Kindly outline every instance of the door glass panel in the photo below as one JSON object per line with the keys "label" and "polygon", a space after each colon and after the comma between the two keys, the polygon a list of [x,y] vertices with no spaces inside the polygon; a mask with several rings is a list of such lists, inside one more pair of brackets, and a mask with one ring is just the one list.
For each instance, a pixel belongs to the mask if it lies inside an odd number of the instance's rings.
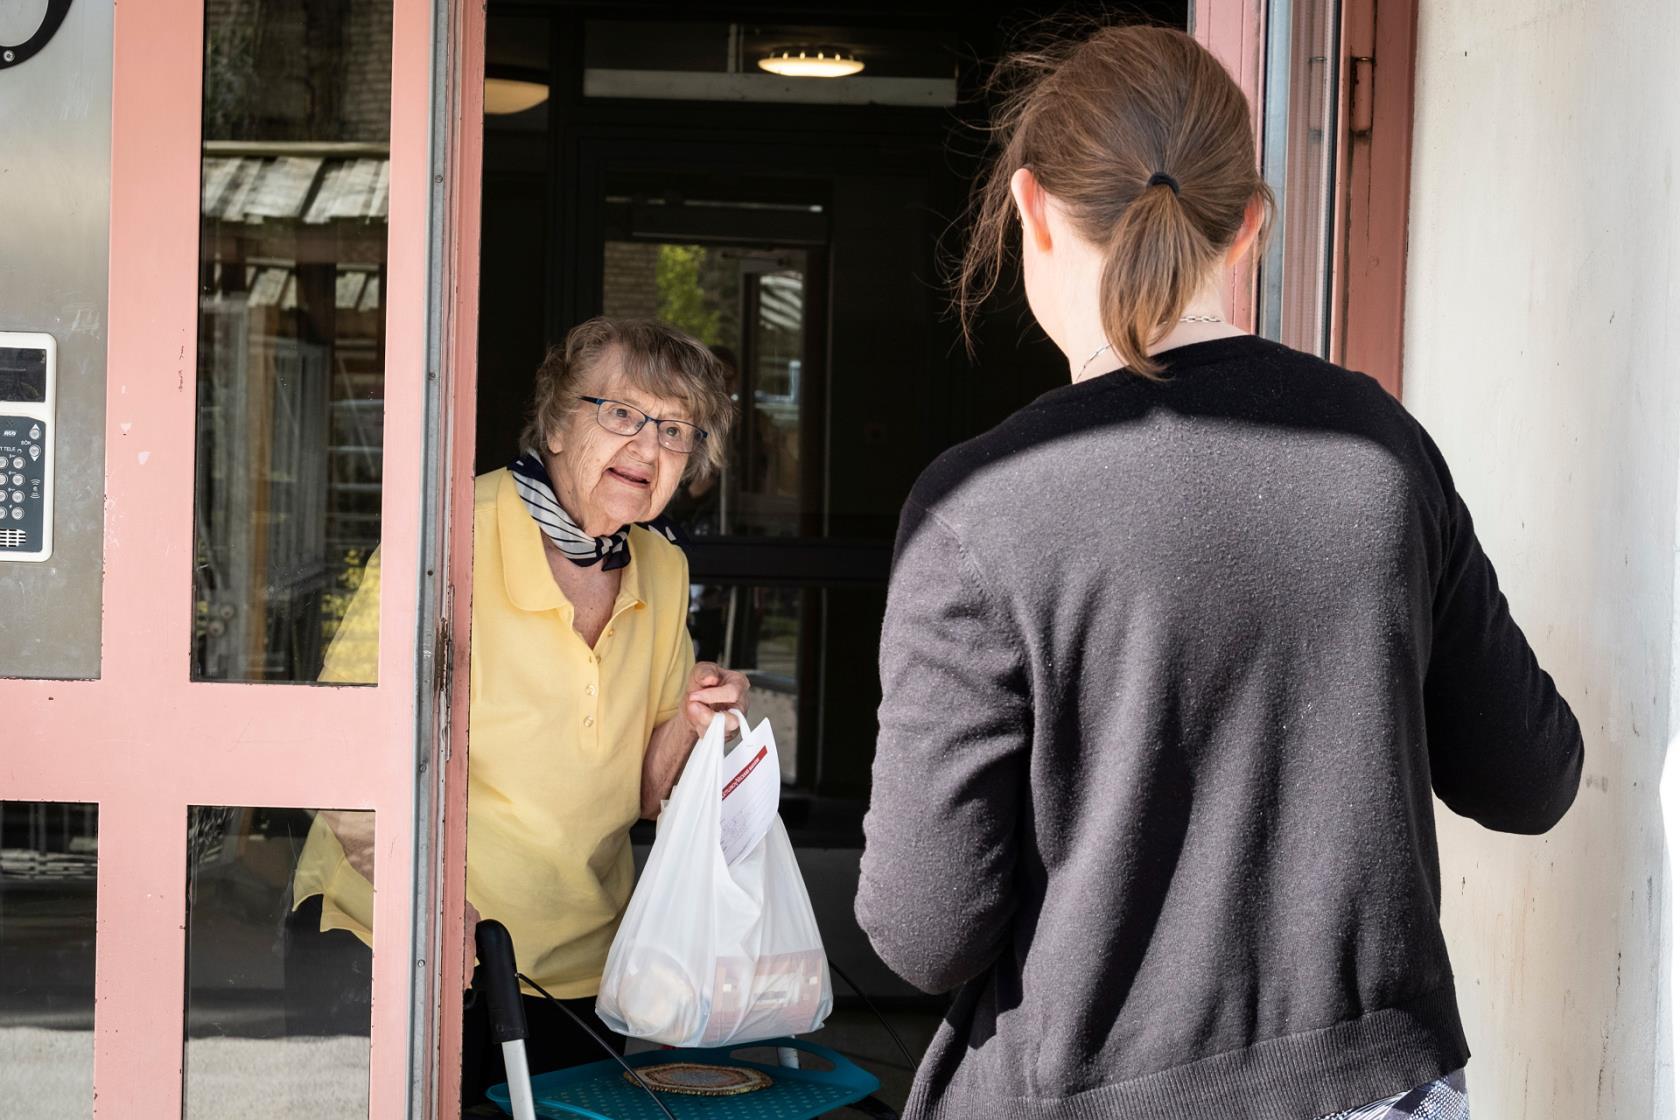
{"label": "door glass panel", "polygon": [[40,1101],[45,1114],[74,1118],[92,1116],[93,1037],[98,812],[92,804],[0,801],[0,1103],[0,1113],[20,1101]]}
{"label": "door glass panel", "polygon": [[196,680],[314,681],[364,562],[379,539],[382,468],[392,0],[337,0],[329,4],[299,4],[285,0],[219,0],[206,6],[195,524],[193,673]]}
{"label": "door glass panel", "polygon": [[819,513],[803,461],[817,422],[809,378],[805,377],[807,253],[796,249],[764,250],[652,241],[608,241],[604,249],[603,309],[611,317],[657,317],[684,329],[712,347],[727,366],[738,411],[735,438],[721,476],[683,485],[667,512],[696,536],[783,536],[800,534]]}
{"label": "door glass panel", "polygon": [[753,367],[743,383],[749,390],[742,395],[751,405],[743,408],[737,521],[742,531],[769,534],[798,532],[802,511],[802,492],[800,404],[803,349],[804,285],[802,271],[784,270],[752,274],[748,284],[745,333],[750,342],[745,357]]}
{"label": "door glass panel", "polygon": [[190,1120],[243,1116],[321,1120],[362,1120],[368,1111],[371,968],[372,885],[357,868],[367,868],[373,847],[374,813],[194,805],[188,815],[187,985],[184,1114]]}
{"label": "door glass panel", "polygon": [[1338,5],[1328,0],[1269,0],[1267,15],[1263,171],[1278,200],[1277,223],[1261,266],[1259,333],[1295,348],[1327,357],[1329,349],[1334,177],[1337,98]]}
{"label": "door glass panel", "polygon": [[769,718],[774,729],[784,784],[795,784],[800,778],[799,759],[801,696],[815,667],[804,652],[811,635],[807,625],[806,606],[816,592],[795,587],[772,587],[730,584],[697,584],[690,587],[690,629],[698,660],[716,661],[746,674],[751,683],[751,718]]}

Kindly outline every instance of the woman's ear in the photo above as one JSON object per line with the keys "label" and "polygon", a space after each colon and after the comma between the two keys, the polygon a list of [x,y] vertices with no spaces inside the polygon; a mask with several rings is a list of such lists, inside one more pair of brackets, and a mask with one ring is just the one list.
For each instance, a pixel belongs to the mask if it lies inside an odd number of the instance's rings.
{"label": "woman's ear", "polygon": [[1053,241],[1047,218],[1047,196],[1030,168],[1023,167],[1016,170],[1011,178],[1010,188],[1016,207],[1018,220],[1022,226],[1023,244],[1030,243],[1040,251],[1050,251]]}
{"label": "woman's ear", "polygon": [[1245,208],[1243,221],[1236,237],[1224,256],[1227,268],[1235,268],[1255,245],[1265,219],[1266,209],[1259,194],[1252,197]]}

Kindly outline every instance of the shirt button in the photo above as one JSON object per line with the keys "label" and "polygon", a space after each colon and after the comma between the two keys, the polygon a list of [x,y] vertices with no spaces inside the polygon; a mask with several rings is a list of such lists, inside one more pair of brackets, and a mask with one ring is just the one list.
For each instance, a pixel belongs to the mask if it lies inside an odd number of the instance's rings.
{"label": "shirt button", "polygon": [[595,685],[591,683],[586,686],[586,695],[593,697],[596,693],[596,689]]}
{"label": "shirt button", "polygon": [[607,629],[607,637],[611,637],[615,636],[615,629]]}
{"label": "shirt button", "polygon": [[587,727],[592,727],[594,723],[593,716],[586,716],[584,720],[584,725]]}

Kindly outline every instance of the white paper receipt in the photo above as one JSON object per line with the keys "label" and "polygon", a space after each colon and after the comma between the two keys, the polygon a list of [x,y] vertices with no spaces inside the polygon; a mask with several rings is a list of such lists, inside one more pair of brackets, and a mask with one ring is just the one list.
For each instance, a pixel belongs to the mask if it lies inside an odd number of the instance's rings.
{"label": "white paper receipt", "polygon": [[721,845],[726,864],[732,865],[750,852],[767,833],[778,812],[781,780],[779,760],[770,722],[766,718],[754,729],[724,758],[721,815]]}

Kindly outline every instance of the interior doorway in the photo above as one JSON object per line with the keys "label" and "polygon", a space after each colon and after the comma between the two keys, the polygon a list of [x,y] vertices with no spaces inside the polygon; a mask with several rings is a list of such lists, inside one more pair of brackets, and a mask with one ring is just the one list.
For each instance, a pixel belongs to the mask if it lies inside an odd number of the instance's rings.
{"label": "interior doorway", "polygon": [[[857,6],[844,26],[819,5],[497,4],[489,5],[477,470],[500,467],[512,456],[530,376],[546,348],[591,314],[649,314],[672,320],[714,346],[738,370],[739,438],[716,491],[679,494],[672,509],[690,528],[695,641],[753,673],[762,703],[776,704],[790,773],[784,813],[795,836],[816,843],[855,843],[867,788],[878,689],[874,658],[896,518],[912,482],[939,451],[988,427],[1065,376],[1065,366],[1024,315],[994,315],[972,363],[945,308],[942,266],[984,146],[982,84],[991,60],[1051,19],[1116,18],[1112,5],[926,4]],[[782,45],[828,43],[863,65],[845,79],[774,79],[755,64]],[[1184,0],[1158,0],[1132,8],[1134,17],[1185,26]]]}
{"label": "interior doorway", "polygon": [[[734,370],[740,421],[727,468],[712,487],[680,490],[669,511],[689,529],[690,631],[699,655],[719,658],[753,678],[755,712],[771,715],[784,762],[782,814],[799,852],[830,956],[923,1043],[943,1006],[898,983],[873,956],[851,915],[880,694],[876,657],[897,518],[912,483],[935,456],[1067,379],[1065,360],[1034,327],[1018,292],[1003,292],[971,359],[947,310],[944,271],[985,146],[983,85],[993,61],[1049,24],[1127,18],[1186,27],[1186,0],[1148,0],[1122,11],[1110,4],[958,4],[942,0],[850,6],[843,17],[818,4],[495,3],[488,7],[476,470],[495,470],[513,457],[532,370],[570,327],[596,314],[649,315],[674,322],[709,343]],[[835,49],[862,69],[840,79],[775,78],[759,68],[759,60],[800,42]],[[908,1081],[889,1042],[860,1020],[848,1025],[844,986],[832,1044],[857,1054],[889,1080]]]}

